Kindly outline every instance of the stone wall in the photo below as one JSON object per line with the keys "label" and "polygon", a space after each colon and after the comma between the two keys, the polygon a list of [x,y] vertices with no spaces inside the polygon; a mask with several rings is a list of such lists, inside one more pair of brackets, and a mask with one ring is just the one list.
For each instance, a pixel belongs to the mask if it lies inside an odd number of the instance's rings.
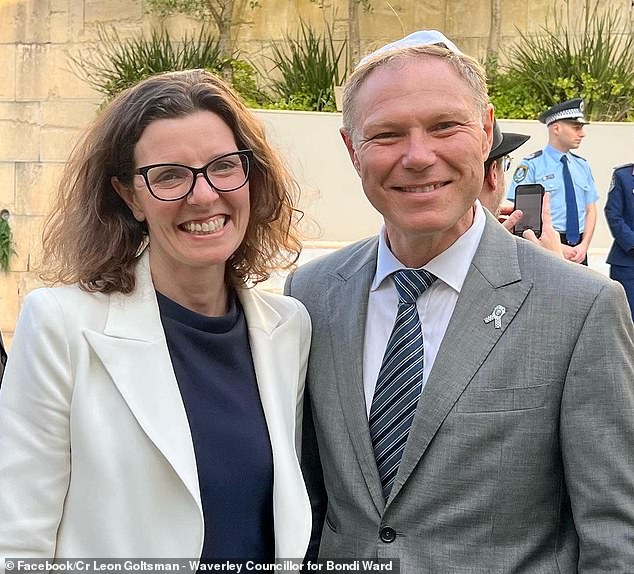
{"label": "stone wall", "polygon": [[[96,42],[98,26],[114,26],[123,38],[150,31],[161,23],[159,17],[148,14],[144,0],[0,0],[0,66],[4,73],[0,85],[0,209],[9,209],[17,254],[11,259],[11,271],[0,275],[0,328],[10,342],[22,298],[30,290],[39,284],[35,270],[39,262],[41,227],[64,162],[79,134],[96,113],[101,97],[72,73],[68,57],[86,52]],[[360,29],[364,53],[416,29],[427,28],[441,29],[467,52],[482,57],[486,48],[489,23],[489,0],[405,0],[395,1],[373,0],[373,11],[361,14]],[[260,8],[250,9],[248,0],[239,0],[243,6],[241,24],[235,28],[235,44],[243,56],[265,67],[271,43],[282,40],[287,33],[297,29],[300,18],[318,27],[326,20],[334,22],[335,38],[344,38],[347,0],[324,0],[322,9],[309,0],[259,0]],[[586,0],[502,0],[502,45],[511,43],[517,36],[516,28],[527,31],[538,31],[555,6],[567,6],[573,19],[580,11]],[[320,248],[319,241],[337,242],[364,235],[365,226],[348,218],[345,232],[331,231],[329,236],[320,237],[313,247]],[[612,0],[610,4],[622,11],[625,32],[633,30],[631,0]],[[175,17],[165,23],[172,32],[194,30],[199,23],[183,17]],[[324,221],[331,216],[322,209],[329,203],[320,199],[312,208]],[[307,189],[307,197],[316,197],[313,189]]]}

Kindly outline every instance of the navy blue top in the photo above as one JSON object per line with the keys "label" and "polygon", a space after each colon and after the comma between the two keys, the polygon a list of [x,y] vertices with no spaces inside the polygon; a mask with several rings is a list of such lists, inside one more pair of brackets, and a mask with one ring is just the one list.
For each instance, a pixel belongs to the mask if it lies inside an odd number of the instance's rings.
{"label": "navy blue top", "polygon": [[273,463],[271,446],[254,370],[245,316],[237,297],[232,295],[228,314],[221,317],[209,317],[192,312],[157,292],[158,304],[172,362],[189,422],[196,459],[205,526],[205,535],[201,559],[270,562],[274,560],[273,507]]}

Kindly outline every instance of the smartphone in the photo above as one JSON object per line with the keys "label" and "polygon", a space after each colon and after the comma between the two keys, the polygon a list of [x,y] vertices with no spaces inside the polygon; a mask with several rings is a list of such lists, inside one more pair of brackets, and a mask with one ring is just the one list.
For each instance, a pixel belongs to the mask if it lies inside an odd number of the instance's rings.
{"label": "smartphone", "polygon": [[540,184],[526,184],[515,187],[515,210],[521,210],[523,214],[521,219],[514,227],[514,234],[521,236],[525,230],[532,229],[536,236],[540,237],[542,230],[542,208],[544,192],[544,187]]}

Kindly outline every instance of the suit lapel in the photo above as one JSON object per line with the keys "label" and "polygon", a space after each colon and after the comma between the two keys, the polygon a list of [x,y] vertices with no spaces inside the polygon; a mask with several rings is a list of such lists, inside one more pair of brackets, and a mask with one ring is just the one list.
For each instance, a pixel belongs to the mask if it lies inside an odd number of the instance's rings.
{"label": "suit lapel", "polygon": [[346,263],[339,267],[330,279],[327,295],[330,312],[330,329],[335,360],[335,367],[334,371],[337,375],[337,383],[344,420],[364,478],[378,511],[383,512],[384,500],[370,436],[363,384],[363,361],[365,326],[367,314],[368,296],[376,268],[378,238],[363,244],[361,251],[353,253]]}
{"label": "suit lapel", "polygon": [[86,338],[105,368],[142,429],[175,470],[201,509],[196,462],[188,420],[170,359],[149,269],[149,259],[147,251],[137,264],[135,292],[128,295],[116,293],[109,296],[109,312],[104,332],[85,331]]}
{"label": "suit lapel", "polygon": [[[533,285],[521,277],[515,241],[493,218],[488,218],[481,241],[472,263],[419,403],[407,444],[390,497],[396,496],[416,465],[424,454],[429,444],[458,399],[515,316]],[[490,315],[497,306],[503,306],[505,310],[500,322],[500,328],[496,328],[494,322],[485,323],[484,319]]]}

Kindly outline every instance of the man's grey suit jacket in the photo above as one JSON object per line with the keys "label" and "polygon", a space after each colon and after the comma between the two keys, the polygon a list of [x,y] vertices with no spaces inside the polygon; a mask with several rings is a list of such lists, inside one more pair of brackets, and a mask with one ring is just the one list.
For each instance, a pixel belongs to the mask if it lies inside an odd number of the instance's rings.
{"label": "man's grey suit jacket", "polygon": [[[362,382],[363,344],[368,295],[376,264],[377,238],[362,241],[299,268],[287,281],[286,290],[307,306],[314,326],[307,381],[328,501],[320,557],[401,559],[401,574],[634,572],[634,331],[622,286],[582,266],[559,260],[527,241],[513,237],[488,215],[485,229],[417,409],[416,416],[389,500],[384,502],[369,433]],[[498,304],[506,309],[499,329],[484,320]]]}

